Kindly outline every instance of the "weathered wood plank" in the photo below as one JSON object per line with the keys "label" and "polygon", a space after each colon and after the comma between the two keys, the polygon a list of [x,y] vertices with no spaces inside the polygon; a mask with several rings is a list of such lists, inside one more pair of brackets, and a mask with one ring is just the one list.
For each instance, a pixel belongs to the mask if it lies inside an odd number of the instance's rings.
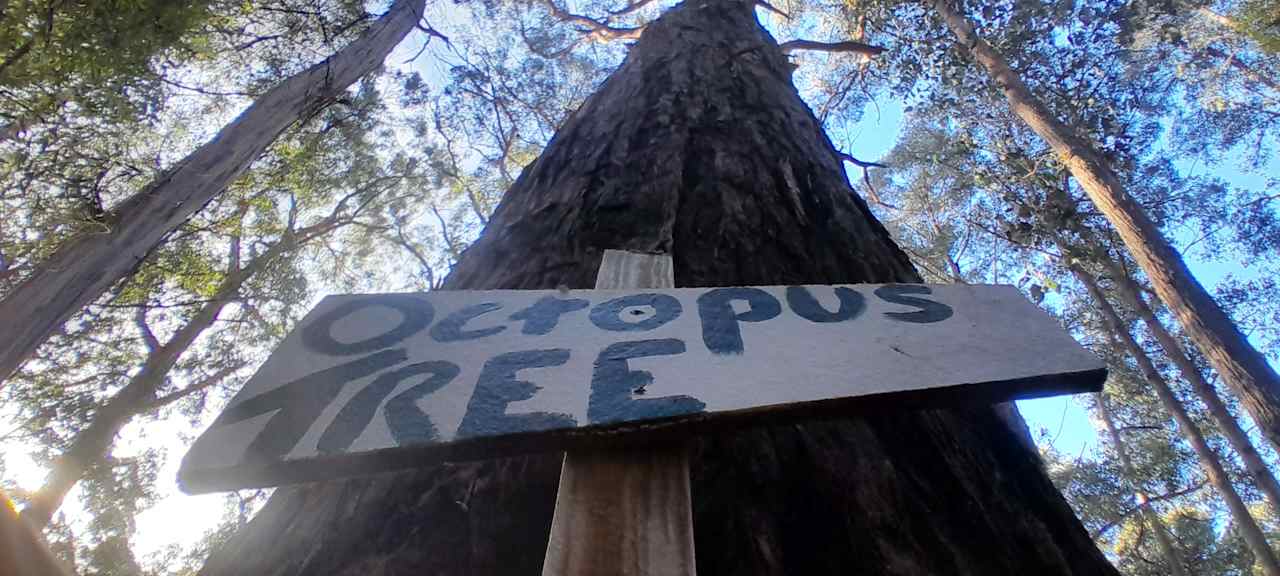
{"label": "weathered wood plank", "polygon": [[269,485],[370,473],[425,464],[542,451],[570,450],[619,441],[655,441],[655,434],[687,436],[700,430],[912,408],[1001,401],[1017,397],[1096,390],[1103,380],[1102,364],[1012,286],[934,285],[757,286],[716,288],[617,288],[616,281],[642,281],[670,270],[650,267],[603,279],[616,287],[597,290],[436,292],[420,294],[346,295],[327,298],[301,323],[193,446],[179,474],[185,488],[194,491]]}
{"label": "weathered wood plank", "polygon": [[[624,449],[593,450],[567,453],[563,464],[552,529],[542,572],[544,576],[611,575],[691,575],[695,574],[693,533],[687,449],[682,441]],[[606,250],[597,278],[597,288],[661,288],[674,286],[671,256]]]}

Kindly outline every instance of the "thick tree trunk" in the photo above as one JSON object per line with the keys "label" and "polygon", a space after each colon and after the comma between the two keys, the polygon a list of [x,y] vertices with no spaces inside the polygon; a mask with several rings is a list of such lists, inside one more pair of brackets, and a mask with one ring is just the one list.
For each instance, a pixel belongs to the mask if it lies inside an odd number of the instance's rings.
{"label": "thick tree trunk", "polygon": [[1142,487],[1126,445],[1114,423],[1113,417],[1106,403],[1105,393],[1098,393],[1096,397],[1098,412],[1110,441],[1116,452],[1123,474],[1138,490],[1135,496],[1138,502],[1141,517],[1155,536],[1158,548],[1167,563],[1167,567],[1174,576],[1190,576],[1181,553],[1176,546],[1166,524],[1151,504],[1148,492]]}
{"label": "thick tree trunk", "polygon": [[47,544],[38,532],[20,520],[12,503],[4,493],[0,491],[0,574],[28,576],[68,576],[74,573],[48,549]]}
{"label": "thick tree trunk", "polygon": [[[751,1],[689,0],[649,25],[621,68],[563,126],[537,161],[524,171],[447,281],[448,289],[590,287],[605,248],[673,254],[676,286],[919,281],[919,277],[844,178],[840,158],[790,83],[790,67],[774,41],[756,22]],[[974,406],[952,410],[917,411],[719,434],[693,439],[690,459],[697,570],[700,574],[1115,574],[1018,436],[990,407]],[[561,457],[553,454],[435,467],[362,479],[280,489],[250,525],[208,560],[205,576],[240,574],[538,574],[550,530]]]}
{"label": "thick tree trunk", "polygon": [[417,25],[425,0],[397,0],[393,7],[360,38],[322,62],[282,82],[264,94],[214,138],[181,161],[147,189],[120,203],[106,222],[109,232],[84,235],[66,242],[0,302],[0,372],[0,383],[7,379],[34,350],[67,319],[127,275],[170,233],[224,190],[227,185],[245,171],[284,130],[342,93],[349,85],[381,65],[386,55]]}
{"label": "thick tree trunk", "polygon": [[1257,563],[1268,576],[1280,576],[1280,565],[1264,534],[1234,487],[1220,461],[1187,411],[1146,353],[1138,344],[1106,297],[1094,277],[1077,266],[1070,266],[1071,271],[1081,283],[1085,285],[1102,315],[1110,335],[1136,362],[1144,377],[1153,388],[1165,409],[1171,414],[1181,433],[1196,454],[1203,470],[1226,504],[1239,531],[1253,554]]}
{"label": "thick tree trunk", "polygon": [[1191,273],[1181,257],[1128,192],[1100,154],[1090,143],[1054,117],[1045,105],[1035,97],[998,52],[975,32],[968,20],[949,5],[947,0],[928,0],[962,44],[987,71],[996,85],[1004,94],[1013,112],[1046,142],[1118,232],[1131,254],[1150,280],[1159,298],[1168,306],[1186,333],[1236,394],[1272,444],[1280,450],[1280,378],[1258,351],[1254,348]]}

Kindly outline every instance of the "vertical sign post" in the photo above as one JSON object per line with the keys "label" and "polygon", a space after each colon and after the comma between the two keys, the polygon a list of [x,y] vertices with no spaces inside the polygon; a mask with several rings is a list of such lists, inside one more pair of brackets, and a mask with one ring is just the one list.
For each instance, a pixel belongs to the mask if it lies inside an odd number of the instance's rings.
{"label": "vertical sign post", "polygon": [[[629,448],[599,449],[567,452],[563,463],[553,522],[542,572],[543,576],[647,575],[693,576],[695,571],[687,445],[681,441]],[[674,284],[672,256],[605,250],[598,273],[595,289],[648,288],[671,288]]]}

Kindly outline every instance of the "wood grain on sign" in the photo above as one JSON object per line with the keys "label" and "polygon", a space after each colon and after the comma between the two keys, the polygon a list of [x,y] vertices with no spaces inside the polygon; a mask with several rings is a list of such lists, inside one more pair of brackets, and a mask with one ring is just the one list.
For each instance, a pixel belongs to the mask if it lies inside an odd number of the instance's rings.
{"label": "wood grain on sign", "polygon": [[[591,448],[567,453],[563,462],[553,521],[542,572],[543,576],[569,576],[602,574],[691,576],[695,573],[691,502],[687,450],[683,441],[619,448]],[[674,283],[671,256],[605,250],[596,282],[597,289],[624,288],[671,288]]]}
{"label": "wood grain on sign", "polygon": [[327,297],[302,321],[188,452],[179,475],[185,489],[194,492],[311,481],[453,460],[686,435],[695,428],[847,414],[858,411],[1003,401],[1012,398],[1097,390],[1106,375],[1102,363],[1010,285],[875,285],[536,291],[446,291],[417,294],[349,295]]}

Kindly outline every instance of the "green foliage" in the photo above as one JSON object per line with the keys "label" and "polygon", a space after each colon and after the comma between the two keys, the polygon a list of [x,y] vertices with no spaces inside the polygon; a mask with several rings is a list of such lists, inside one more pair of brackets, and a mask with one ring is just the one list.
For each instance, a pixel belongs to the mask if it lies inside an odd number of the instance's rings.
{"label": "green foliage", "polygon": [[10,0],[0,16],[0,46],[6,46],[0,66],[0,113],[7,116],[5,131],[23,129],[44,116],[64,107],[73,106],[79,115],[111,121],[123,120],[147,113],[159,104],[160,94],[156,69],[159,58],[191,51],[187,34],[210,18],[213,0]]}
{"label": "green foliage", "polygon": [[1248,36],[1263,49],[1271,53],[1280,53],[1280,3],[1275,0],[1246,0],[1239,5],[1236,16],[1237,26],[1242,33]]}

